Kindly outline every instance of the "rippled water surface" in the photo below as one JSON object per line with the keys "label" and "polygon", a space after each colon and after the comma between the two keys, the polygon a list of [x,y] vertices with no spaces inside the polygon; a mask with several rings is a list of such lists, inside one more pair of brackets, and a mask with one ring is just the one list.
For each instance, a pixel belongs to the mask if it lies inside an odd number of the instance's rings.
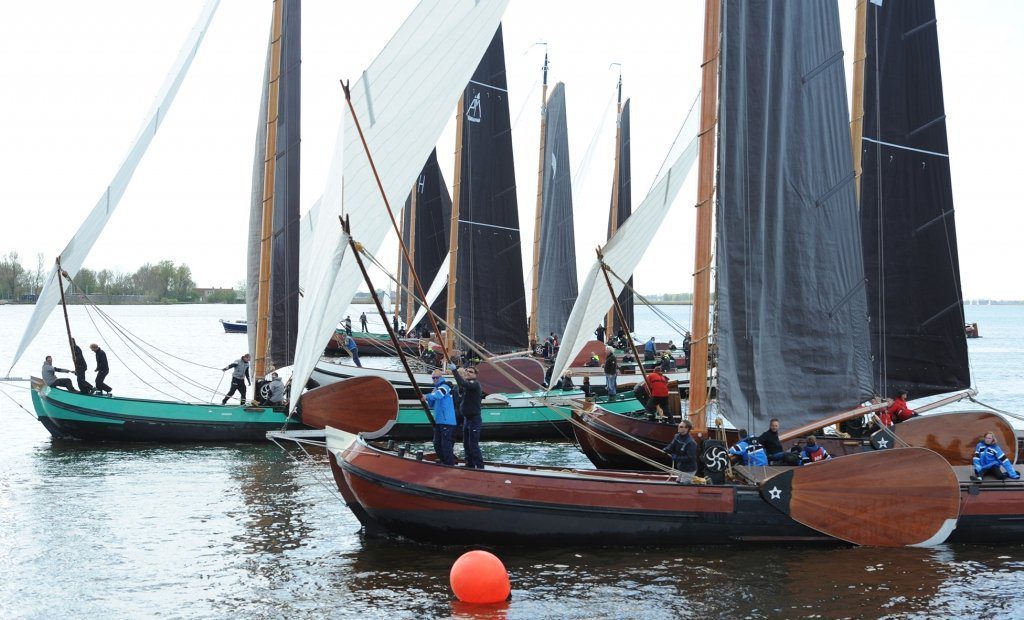
{"label": "rippled water surface", "polygon": [[[735,546],[674,549],[623,549],[592,547],[548,550],[496,549],[512,576],[513,597],[506,606],[480,609],[453,604],[447,570],[466,548],[453,539],[451,547],[423,546],[406,541],[363,539],[353,516],[339,499],[321,454],[285,453],[274,445],[174,446],[87,445],[54,441],[31,415],[27,390],[5,385],[0,398],[0,617],[319,617],[664,618],[687,617],[1024,617],[1024,545],[950,545],[928,550]],[[109,307],[105,309],[129,330],[167,352],[165,360],[206,385],[217,386],[220,368],[245,350],[245,337],[223,334],[216,318],[237,318],[240,306]],[[967,307],[968,320],[979,322],[983,338],[970,342],[973,369],[984,403],[1024,413],[1024,307]],[[586,467],[586,460],[568,443],[513,444],[485,444],[487,458]],[[51,352],[60,366],[70,365],[60,318],[55,316],[11,375],[36,374],[43,355]],[[112,354],[110,383],[119,394],[157,397],[175,389],[143,371],[134,378]],[[0,362],[7,366],[31,309],[0,305]],[[73,307],[71,319],[80,342],[104,341],[82,307]],[[674,338],[643,308],[638,308],[638,332]],[[671,307],[666,310],[688,325],[688,307]],[[170,359],[170,353],[208,365],[206,370]],[[104,348],[118,350],[116,339]]]}

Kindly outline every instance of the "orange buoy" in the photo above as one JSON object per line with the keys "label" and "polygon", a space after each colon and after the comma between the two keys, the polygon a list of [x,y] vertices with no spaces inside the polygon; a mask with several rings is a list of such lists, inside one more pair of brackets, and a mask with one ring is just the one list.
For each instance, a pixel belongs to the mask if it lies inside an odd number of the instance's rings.
{"label": "orange buoy", "polygon": [[450,571],[450,584],[455,595],[460,601],[477,604],[490,604],[504,602],[510,595],[510,582],[508,573],[500,559],[487,551],[475,550],[466,553],[456,560]]}

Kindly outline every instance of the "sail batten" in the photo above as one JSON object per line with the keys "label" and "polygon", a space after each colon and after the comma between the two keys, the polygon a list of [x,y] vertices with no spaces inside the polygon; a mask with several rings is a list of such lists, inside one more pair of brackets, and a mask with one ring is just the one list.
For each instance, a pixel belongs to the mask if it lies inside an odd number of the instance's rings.
{"label": "sail batten", "polygon": [[[61,266],[73,279],[82,266],[92,247],[102,232],[124,193],[136,169],[167,114],[196,54],[219,4],[219,0],[210,0],[203,9],[180,52],[157,96],[156,100],[126,156],[98,201],[60,255]],[[44,282],[31,317],[10,365],[11,370],[35,337],[60,299],[59,280],[55,263]]]}
{"label": "sail batten", "polygon": [[838,11],[833,2],[813,1],[792,3],[727,0],[723,5],[717,229],[718,357],[719,400],[722,412],[734,423],[764,429],[772,417],[782,418],[787,426],[798,426],[860,402],[871,395],[864,278],[854,184],[843,65],[835,60],[841,53]]}
{"label": "sail batten", "polygon": [[912,398],[968,388],[970,379],[964,323],[946,127],[934,4],[932,0],[907,0],[867,6],[864,104],[865,112],[861,152],[864,168],[861,179],[860,212],[868,293],[875,386],[879,394],[892,395],[899,390],[907,390]]}

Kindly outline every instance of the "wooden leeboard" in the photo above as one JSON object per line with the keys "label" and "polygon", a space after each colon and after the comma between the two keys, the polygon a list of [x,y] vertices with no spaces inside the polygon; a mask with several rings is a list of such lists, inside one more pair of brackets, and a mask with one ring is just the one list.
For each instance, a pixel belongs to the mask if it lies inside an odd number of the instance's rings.
{"label": "wooden leeboard", "polygon": [[854,454],[790,469],[758,484],[763,499],[798,522],[827,535],[858,545],[887,547],[910,546],[930,546],[942,543],[953,530],[959,515],[960,487],[954,471],[941,455],[923,448],[902,448]]}
{"label": "wooden leeboard", "polygon": [[597,355],[600,363],[602,366],[607,356],[607,349],[608,345],[602,342],[595,340],[587,342],[579,353],[569,365],[570,368],[583,367],[590,361],[593,355]]}
{"label": "wooden leeboard", "polygon": [[[1014,429],[1001,415],[988,411],[968,411],[918,416],[893,426],[891,431],[895,436],[898,446],[912,446],[926,448],[935,452],[943,457],[952,465],[971,465],[976,445],[988,431],[993,432],[999,445],[1005,452],[1011,463],[1016,462],[1017,452],[1017,441]],[[876,443],[873,434],[872,445]],[[875,446],[881,448],[894,446]]]}
{"label": "wooden leeboard", "polygon": [[477,366],[477,378],[482,387],[484,394],[515,393],[542,389],[542,385],[544,377],[544,366],[536,360],[528,358],[514,358],[500,361],[485,361]]}
{"label": "wooden leeboard", "polygon": [[354,434],[377,431],[392,421],[397,419],[398,413],[399,401],[395,388],[383,378],[372,376],[351,378],[311,390],[303,394],[300,399],[299,408],[303,424],[315,428],[322,429],[329,426]]}

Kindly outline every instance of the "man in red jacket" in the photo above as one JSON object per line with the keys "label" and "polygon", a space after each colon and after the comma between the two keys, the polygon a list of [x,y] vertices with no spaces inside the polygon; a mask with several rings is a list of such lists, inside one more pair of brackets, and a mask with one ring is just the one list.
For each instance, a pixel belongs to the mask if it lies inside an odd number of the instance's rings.
{"label": "man in red jacket", "polygon": [[908,407],[906,401],[908,394],[906,391],[901,391],[890,406],[885,412],[890,416],[893,423],[897,423],[904,422],[917,414]]}
{"label": "man in red jacket", "polygon": [[668,407],[668,400],[669,392],[667,379],[662,373],[660,368],[656,368],[646,374],[646,383],[650,397],[647,403],[647,410],[649,418],[654,422],[655,419],[657,407],[661,407],[662,411],[667,417],[668,423],[674,423],[672,415]]}

